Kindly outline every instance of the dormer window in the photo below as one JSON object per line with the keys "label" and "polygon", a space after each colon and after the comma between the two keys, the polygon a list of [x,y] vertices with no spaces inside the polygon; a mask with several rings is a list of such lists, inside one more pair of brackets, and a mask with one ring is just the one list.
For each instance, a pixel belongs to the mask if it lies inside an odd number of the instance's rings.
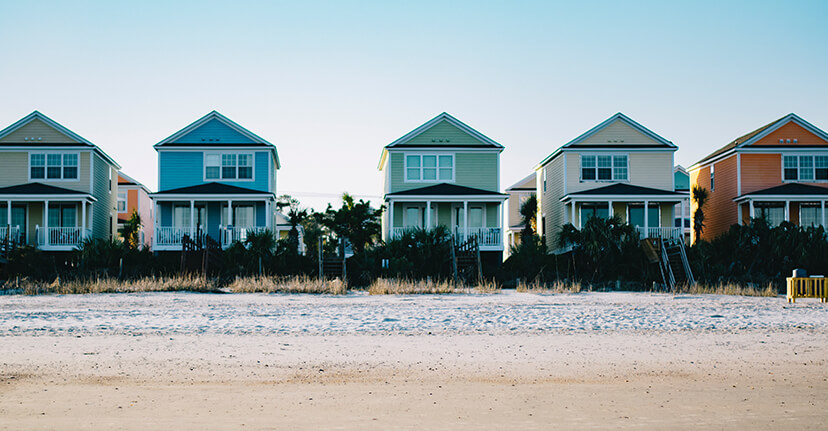
{"label": "dormer window", "polygon": [[628,159],[627,155],[581,155],[581,181],[628,181]]}
{"label": "dormer window", "polygon": [[454,180],[454,162],[453,155],[437,154],[427,154],[417,155],[409,154],[405,156],[405,176],[406,182],[450,182]]}
{"label": "dormer window", "polygon": [[205,156],[205,180],[253,180],[253,155],[249,153],[207,153]]}

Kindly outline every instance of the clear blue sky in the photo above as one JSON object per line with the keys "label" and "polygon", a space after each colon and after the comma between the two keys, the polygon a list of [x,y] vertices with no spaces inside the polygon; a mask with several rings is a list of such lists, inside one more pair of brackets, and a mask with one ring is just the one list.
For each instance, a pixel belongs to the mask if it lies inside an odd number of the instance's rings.
{"label": "clear blue sky", "polygon": [[122,164],[124,171],[155,190],[158,166],[152,145],[214,108],[277,145],[284,166],[278,175],[279,193],[287,192],[318,208],[345,190],[379,203],[383,180],[375,168],[383,146],[445,110],[504,145],[501,176],[503,189],[528,174],[535,164],[558,147],[619,110],[680,146],[675,161],[686,166],[736,137],[793,111],[824,130],[828,128],[828,1],[775,2],[482,2],[421,1],[411,2],[197,2],[0,1],[0,128],[37,109],[97,144]]}

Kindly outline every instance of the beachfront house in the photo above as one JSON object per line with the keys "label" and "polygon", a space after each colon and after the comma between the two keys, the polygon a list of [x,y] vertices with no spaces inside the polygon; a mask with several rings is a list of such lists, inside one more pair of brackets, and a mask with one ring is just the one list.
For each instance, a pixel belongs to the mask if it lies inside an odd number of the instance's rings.
{"label": "beachfront house", "polygon": [[442,113],[383,148],[378,167],[384,178],[384,203],[387,209],[383,214],[383,239],[387,241],[398,236],[408,229],[429,228],[441,225],[449,229],[458,243],[473,237],[477,239],[482,258],[488,262],[501,262],[503,251],[502,205],[507,196],[499,192],[500,154],[505,147],[446,113]]}
{"label": "beachfront house", "polygon": [[0,131],[0,239],[5,240],[7,236],[19,243],[33,245],[44,251],[67,251],[78,249],[86,238],[109,239],[115,235],[118,164],[98,147],[92,143],[41,113],[36,111]]}
{"label": "beachfront house", "polygon": [[690,238],[691,217],[690,208],[690,177],[688,171],[681,165],[674,166],[674,190],[678,192],[688,193],[682,201],[682,202],[674,207],[674,226],[682,228],[685,242],[688,242]]}
{"label": "beachfront house", "polygon": [[533,173],[505,189],[508,196],[507,203],[506,243],[505,254],[508,256],[510,248],[520,245],[525,226],[523,218],[520,213],[520,208],[530,197],[536,193],[536,175]]}
{"label": "beachfront house", "polygon": [[[801,226],[826,226],[825,208],[828,197],[828,134],[795,114],[791,113],[732,141],[690,167],[691,184],[708,190],[709,198],[703,209],[705,219],[701,239],[709,240],[728,230],[731,225],[739,223],[748,223],[750,218],[764,217],[772,226],[788,221]],[[695,201],[691,201],[691,211],[695,212],[697,205]]]}
{"label": "beachfront house", "polygon": [[181,250],[184,234],[194,239],[196,235],[208,236],[226,248],[234,241],[244,241],[249,233],[273,229],[275,218],[276,171],[281,167],[275,146],[219,113],[213,111],[153,146],[158,153],[158,192],[150,195],[155,207],[153,251]]}
{"label": "beachfront house", "polygon": [[683,230],[674,226],[674,206],[681,203],[688,193],[675,191],[673,171],[676,145],[619,112],[557,149],[535,167],[539,228],[549,250],[554,252],[563,250],[557,238],[562,226],[569,223],[580,229],[590,217],[608,218],[612,214],[637,227],[641,237],[679,239]]}
{"label": "beachfront house", "polygon": [[154,208],[151,200],[149,196],[150,192],[148,188],[123,172],[119,172],[118,177],[118,189],[116,209],[117,209],[118,229],[119,233],[135,211],[139,215],[141,222],[141,227],[139,233],[139,242],[142,248],[151,246],[154,223]]}

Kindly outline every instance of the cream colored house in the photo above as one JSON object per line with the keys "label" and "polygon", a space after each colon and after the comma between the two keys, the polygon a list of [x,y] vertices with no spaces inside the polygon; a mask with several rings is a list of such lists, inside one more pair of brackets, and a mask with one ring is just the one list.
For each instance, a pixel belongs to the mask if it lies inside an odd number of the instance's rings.
{"label": "cream colored house", "polygon": [[119,165],[95,145],[39,112],[35,111],[0,132],[0,219],[0,238],[10,237],[47,251],[68,251],[78,248],[86,238],[112,239],[116,233],[116,216],[117,186]]}
{"label": "cream colored house", "polygon": [[522,216],[520,214],[520,208],[532,195],[536,193],[536,188],[535,172],[526,177],[509,187],[505,190],[508,196],[507,203],[507,214],[506,237],[507,246],[505,250],[505,257],[507,257],[511,248],[520,245],[522,237],[522,233],[525,227]]}
{"label": "cream colored house", "polygon": [[675,145],[620,112],[559,148],[535,166],[539,229],[550,251],[559,250],[558,235],[563,225],[570,223],[580,229],[589,217],[608,217],[612,214],[637,227],[642,237],[658,237],[681,238],[681,228],[674,227],[673,207],[687,197],[687,193],[675,191],[673,174]]}

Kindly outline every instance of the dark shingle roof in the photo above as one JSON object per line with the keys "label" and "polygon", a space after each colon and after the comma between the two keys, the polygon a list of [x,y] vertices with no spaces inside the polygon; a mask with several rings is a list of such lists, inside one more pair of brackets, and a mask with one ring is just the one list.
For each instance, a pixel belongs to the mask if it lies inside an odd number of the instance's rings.
{"label": "dark shingle roof", "polygon": [[805,184],[794,183],[786,184],[744,194],[741,196],[766,195],[790,195],[794,196],[799,195],[828,195],[828,187],[823,187]]}
{"label": "dark shingle roof", "polygon": [[500,193],[474,188],[445,183],[435,185],[388,194],[385,196],[428,195],[442,196],[463,195],[478,195],[501,196],[506,196]]}
{"label": "dark shingle roof", "polygon": [[73,190],[40,183],[38,182],[24,184],[1,188],[0,189],[0,195],[86,195],[88,194],[81,191]]}
{"label": "dark shingle roof", "polygon": [[728,144],[712,153],[697,163],[700,164],[712,159],[734,148],[758,135],[787,117],[782,117],[742,136],[737,138]]}
{"label": "dark shingle roof", "polygon": [[248,195],[253,194],[270,195],[271,193],[234,186],[215,182],[210,182],[210,183],[167,190],[154,193],[154,195],[175,194],[191,194],[195,195],[206,194],[225,194],[229,195],[240,194]]}
{"label": "dark shingle roof", "polygon": [[607,195],[653,195],[676,196],[684,196],[687,194],[668,190],[657,189],[626,184],[617,183],[611,185],[568,194],[571,196]]}

